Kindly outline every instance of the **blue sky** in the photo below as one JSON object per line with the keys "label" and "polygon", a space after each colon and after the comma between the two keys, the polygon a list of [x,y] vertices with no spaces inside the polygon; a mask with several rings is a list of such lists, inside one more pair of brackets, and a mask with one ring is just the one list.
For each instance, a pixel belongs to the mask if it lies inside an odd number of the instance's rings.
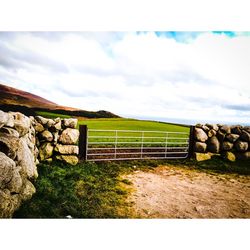
{"label": "blue sky", "polygon": [[250,73],[249,69],[250,61],[250,32],[217,31],[213,32],[150,32],[0,32],[0,81],[5,84],[34,93],[62,105],[70,106],[88,110],[99,110],[104,109],[126,117],[136,117],[179,122],[183,121],[187,123],[216,121],[214,122],[245,123],[250,124]]}

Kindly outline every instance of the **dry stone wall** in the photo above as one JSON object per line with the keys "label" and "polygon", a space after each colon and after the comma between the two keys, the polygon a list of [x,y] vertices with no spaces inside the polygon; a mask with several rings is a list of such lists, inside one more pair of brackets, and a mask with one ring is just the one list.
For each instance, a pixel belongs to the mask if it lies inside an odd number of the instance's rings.
{"label": "dry stone wall", "polygon": [[74,165],[78,163],[78,157],[79,149],[77,145],[76,145],[78,141],[79,137],[79,130],[76,129],[77,123],[77,119],[62,119],[58,118],[54,119],[48,119],[37,115],[34,119],[34,126],[36,133],[36,145],[39,149],[38,160],[41,161],[51,161],[54,159],[61,160],[70,164]]}
{"label": "dry stone wall", "polygon": [[250,126],[245,126],[237,125],[231,126],[227,125],[211,124],[197,124],[194,129],[194,154],[197,160],[203,160],[210,159],[212,155],[217,154],[223,155],[228,159],[232,161],[236,159],[250,159]]}
{"label": "dry stone wall", "polygon": [[21,204],[24,200],[30,199],[35,192],[35,188],[32,183],[34,179],[38,177],[36,165],[38,150],[35,144],[35,130],[32,124],[32,119],[27,117],[20,113],[13,113],[11,112],[7,113],[0,111],[0,218],[6,218],[11,217],[14,212]]}
{"label": "dry stone wall", "polygon": [[60,160],[74,165],[78,163],[78,148],[77,144],[79,137],[79,132],[76,128],[77,124],[77,119],[48,119],[40,116],[32,117],[28,117],[18,112],[4,112],[0,110],[0,218],[8,218],[12,216],[14,212],[19,208],[22,202],[32,197],[36,190],[32,182],[38,177],[37,164],[41,161],[51,161],[54,159]]}

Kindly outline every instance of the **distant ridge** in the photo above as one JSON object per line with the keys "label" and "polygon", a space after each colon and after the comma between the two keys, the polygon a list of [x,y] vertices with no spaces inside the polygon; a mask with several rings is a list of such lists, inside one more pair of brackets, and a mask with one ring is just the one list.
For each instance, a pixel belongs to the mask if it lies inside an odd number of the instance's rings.
{"label": "distant ridge", "polygon": [[36,111],[43,111],[52,112],[74,116],[79,116],[87,118],[117,118],[120,117],[108,111],[102,110],[97,112],[91,111],[82,110],[75,108],[64,106],[59,105],[53,102],[39,96],[11,87],[5,85],[0,83],[0,109],[7,111],[17,111],[22,112],[28,115],[36,115]]}

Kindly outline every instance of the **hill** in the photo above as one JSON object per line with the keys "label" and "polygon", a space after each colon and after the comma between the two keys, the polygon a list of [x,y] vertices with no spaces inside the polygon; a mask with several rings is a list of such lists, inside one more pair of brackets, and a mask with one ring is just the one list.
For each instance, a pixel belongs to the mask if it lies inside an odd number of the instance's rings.
{"label": "hill", "polygon": [[36,115],[37,112],[51,112],[64,115],[77,116],[89,118],[118,118],[119,116],[107,111],[101,110],[96,112],[92,111],[88,111],[70,107],[64,106],[59,105],[53,102],[39,96],[15,88],[0,84],[0,109],[7,111],[18,111],[23,113],[27,115]]}

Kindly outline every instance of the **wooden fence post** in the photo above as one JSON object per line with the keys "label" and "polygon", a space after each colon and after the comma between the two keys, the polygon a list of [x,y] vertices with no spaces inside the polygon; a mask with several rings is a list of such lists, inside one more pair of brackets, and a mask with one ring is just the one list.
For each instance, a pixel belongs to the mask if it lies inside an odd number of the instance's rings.
{"label": "wooden fence post", "polygon": [[87,125],[80,125],[79,128],[79,132],[80,132],[78,145],[79,149],[79,158],[80,162],[82,160],[86,160],[87,158]]}
{"label": "wooden fence post", "polygon": [[189,142],[188,157],[189,158],[191,158],[193,156],[194,150],[194,132],[195,126],[191,125],[190,127]]}

